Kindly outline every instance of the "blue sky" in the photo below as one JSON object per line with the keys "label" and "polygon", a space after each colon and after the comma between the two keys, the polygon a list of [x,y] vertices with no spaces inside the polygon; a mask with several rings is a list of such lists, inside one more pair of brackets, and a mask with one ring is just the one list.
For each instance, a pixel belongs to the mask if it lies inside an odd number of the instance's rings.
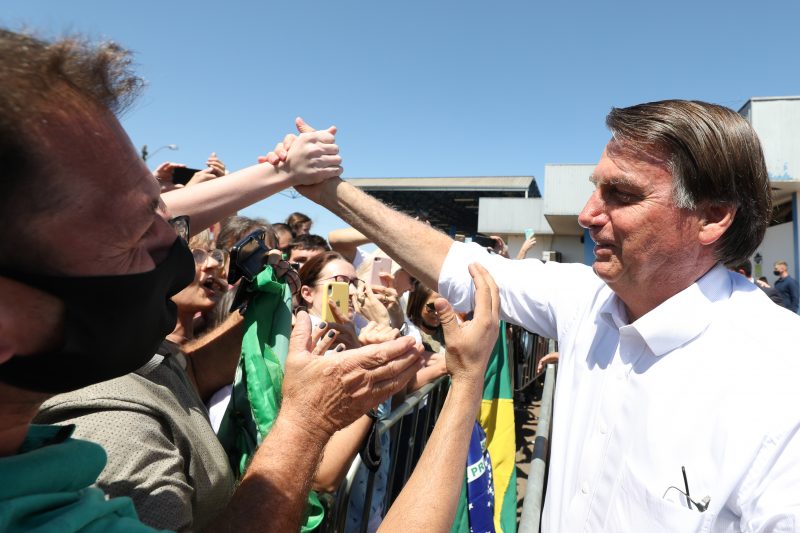
{"label": "blue sky", "polygon": [[[135,52],[137,71],[149,84],[141,99],[122,119],[136,146],[180,145],[177,152],[162,150],[150,160],[151,166],[167,159],[198,167],[215,150],[232,170],[250,165],[292,129],[297,114],[316,126],[338,125],[346,177],[533,175],[541,180],[546,163],[595,163],[608,137],[603,121],[610,107],[666,98],[702,99],[738,108],[750,97],[800,94],[799,41],[800,2],[784,0],[757,3],[685,1],[508,2],[442,1],[237,2],[175,1],[4,0],[0,21],[13,30],[25,25],[47,36],[74,33],[116,41]],[[244,211],[277,222],[296,209],[316,220],[315,231],[323,235],[341,223],[322,209],[302,199],[277,196]]]}

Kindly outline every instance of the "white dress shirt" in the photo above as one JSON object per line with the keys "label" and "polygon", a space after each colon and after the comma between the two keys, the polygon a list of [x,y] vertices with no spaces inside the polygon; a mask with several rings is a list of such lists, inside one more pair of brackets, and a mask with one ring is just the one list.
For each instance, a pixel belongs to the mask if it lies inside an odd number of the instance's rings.
{"label": "white dress shirt", "polygon": [[[800,531],[800,317],[772,303],[764,293],[741,276],[717,265],[698,281],[631,324],[620,299],[585,265],[508,260],[485,252],[479,245],[453,244],[440,274],[439,292],[461,312],[472,308],[474,293],[466,265],[477,261],[488,268],[500,288],[503,319],[559,341],[560,357],[555,398],[549,472],[542,532],[649,531]],[[695,502],[710,496],[710,505],[706,513],[688,507],[685,497],[672,486],[685,490],[681,467],[685,467],[691,496]]]}

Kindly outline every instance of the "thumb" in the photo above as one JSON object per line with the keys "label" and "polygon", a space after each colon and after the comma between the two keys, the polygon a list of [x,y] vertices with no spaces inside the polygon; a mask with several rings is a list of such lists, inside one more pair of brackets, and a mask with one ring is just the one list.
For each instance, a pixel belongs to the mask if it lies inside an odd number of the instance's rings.
{"label": "thumb", "polygon": [[301,354],[310,350],[311,330],[311,322],[308,313],[304,311],[297,312],[295,326],[292,330],[289,342],[288,354]]}
{"label": "thumb", "polygon": [[301,117],[297,117],[295,121],[296,126],[299,132],[302,133],[314,132],[316,130],[304,121]]}
{"label": "thumb", "polygon": [[451,305],[443,298],[437,298],[434,303],[437,312],[439,316],[440,321],[446,340],[446,344],[451,343],[457,336],[458,338],[460,329],[456,315]]}
{"label": "thumb", "polygon": [[337,133],[337,129],[336,126],[332,126],[328,128],[327,131],[334,135]]}

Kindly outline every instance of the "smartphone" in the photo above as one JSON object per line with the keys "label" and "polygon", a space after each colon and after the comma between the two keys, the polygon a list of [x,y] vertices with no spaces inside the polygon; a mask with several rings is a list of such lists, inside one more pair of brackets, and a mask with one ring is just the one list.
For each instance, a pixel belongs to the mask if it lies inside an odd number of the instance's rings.
{"label": "smartphone", "polygon": [[198,172],[201,170],[184,167],[173,167],[173,173],[172,180],[174,184],[184,185]]}
{"label": "smartphone", "polygon": [[349,284],[344,282],[328,281],[323,286],[323,293],[325,300],[322,307],[321,317],[323,321],[332,322],[337,322],[331,311],[327,300],[333,299],[337,308],[342,316],[347,317],[349,306]]}
{"label": "smartphone", "polygon": [[490,237],[483,235],[477,234],[472,237],[472,242],[476,243],[483,247],[489,248],[493,248],[496,244],[495,240]]}
{"label": "smartphone", "polygon": [[535,235],[534,230],[530,228],[524,230],[525,238],[526,242],[528,240]]}
{"label": "smartphone", "polygon": [[265,260],[269,251],[263,240],[264,236],[263,230],[258,230],[253,232],[238,242],[231,248],[230,255],[230,265],[228,277],[228,283],[232,285],[236,283],[241,277],[251,283],[264,268]]}
{"label": "smartphone", "polygon": [[391,258],[378,256],[374,258],[369,283],[372,285],[376,285],[385,286],[380,277],[380,274],[391,273],[393,261]]}

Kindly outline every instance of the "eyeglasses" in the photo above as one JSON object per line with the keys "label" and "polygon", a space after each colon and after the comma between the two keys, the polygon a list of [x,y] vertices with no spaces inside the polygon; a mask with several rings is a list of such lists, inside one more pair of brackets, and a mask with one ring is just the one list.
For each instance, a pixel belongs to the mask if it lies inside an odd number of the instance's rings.
{"label": "eyeglasses", "polygon": [[202,249],[192,249],[191,251],[196,264],[201,266],[205,264],[209,257],[220,265],[225,265],[227,258],[227,252],[220,249],[216,249],[209,251]]}
{"label": "eyeglasses", "polygon": [[190,217],[187,215],[180,215],[182,216],[175,217],[169,220],[168,222],[174,230],[178,236],[185,242],[183,243],[188,243],[190,236]]}
{"label": "eyeglasses", "polygon": [[358,278],[351,278],[345,275],[338,275],[320,280],[314,285],[321,285],[325,282],[331,280],[339,282],[348,283],[354,287],[358,288],[360,284],[364,284],[365,282]]}

